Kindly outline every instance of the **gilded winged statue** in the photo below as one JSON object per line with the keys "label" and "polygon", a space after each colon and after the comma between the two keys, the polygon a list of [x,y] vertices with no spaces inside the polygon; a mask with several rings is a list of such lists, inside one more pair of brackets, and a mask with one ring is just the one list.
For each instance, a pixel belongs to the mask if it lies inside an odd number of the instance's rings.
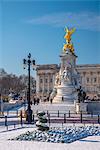
{"label": "gilded winged statue", "polygon": [[71,39],[71,35],[75,32],[75,28],[73,28],[70,30],[67,28],[65,28],[66,35],[63,37],[65,38],[67,43],[70,43]]}
{"label": "gilded winged statue", "polygon": [[74,32],[75,32],[75,28],[70,29],[70,31],[66,26],[65,31],[66,33],[64,37],[66,40],[66,42],[63,47],[63,51],[66,52],[68,48],[72,53],[73,55],[74,53],[74,47],[72,42],[71,41],[71,37]]}

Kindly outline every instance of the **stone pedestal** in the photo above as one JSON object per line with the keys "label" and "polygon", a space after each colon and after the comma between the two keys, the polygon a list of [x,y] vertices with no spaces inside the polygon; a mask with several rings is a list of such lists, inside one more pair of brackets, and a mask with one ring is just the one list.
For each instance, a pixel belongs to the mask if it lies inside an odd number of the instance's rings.
{"label": "stone pedestal", "polygon": [[72,85],[68,86],[70,85],[65,86],[67,85],[60,85],[62,86],[58,86],[57,89],[57,94],[55,98],[54,96],[53,102],[57,103],[60,102],[64,102],[62,101],[69,103],[70,104],[74,104],[74,101],[76,98],[74,91],[75,90],[73,86]]}
{"label": "stone pedestal", "polygon": [[76,57],[77,57],[76,55],[71,53],[70,50],[67,50],[66,53],[62,53],[60,56],[61,60],[61,67],[59,72],[56,77],[55,86],[57,93],[53,100],[53,102],[58,103],[64,101],[70,104],[74,104],[74,102],[77,98],[76,97],[77,93],[76,95],[76,90],[79,85],[78,82],[79,80],[78,75],[76,69]]}
{"label": "stone pedestal", "polygon": [[89,104],[85,103],[76,103],[75,105],[76,113],[80,113],[81,111],[87,113],[87,105]]}

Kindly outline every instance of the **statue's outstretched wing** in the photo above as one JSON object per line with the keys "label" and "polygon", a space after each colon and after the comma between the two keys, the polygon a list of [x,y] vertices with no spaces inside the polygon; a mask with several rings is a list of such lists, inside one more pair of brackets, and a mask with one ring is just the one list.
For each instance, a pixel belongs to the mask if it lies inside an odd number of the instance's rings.
{"label": "statue's outstretched wing", "polygon": [[76,29],[74,28],[73,27],[70,31],[67,26],[65,29],[66,34],[67,33],[70,32],[68,33],[73,34],[74,33]]}
{"label": "statue's outstretched wing", "polygon": [[71,35],[72,34],[74,33],[76,29],[74,28],[73,27],[70,31]]}
{"label": "statue's outstretched wing", "polygon": [[65,32],[68,33],[69,29],[68,31],[68,27],[65,27]]}

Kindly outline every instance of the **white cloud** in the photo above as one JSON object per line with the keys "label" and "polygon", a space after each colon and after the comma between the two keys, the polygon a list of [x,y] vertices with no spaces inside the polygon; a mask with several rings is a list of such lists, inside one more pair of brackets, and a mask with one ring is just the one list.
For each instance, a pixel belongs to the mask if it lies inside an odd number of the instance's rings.
{"label": "white cloud", "polygon": [[100,31],[100,15],[98,14],[93,13],[89,12],[74,13],[70,12],[66,13],[63,12],[59,13],[54,13],[46,15],[40,17],[34,18],[30,20],[28,20],[28,23],[34,24],[38,24],[39,26],[39,24],[50,25],[57,27],[62,27],[67,26],[71,27],[75,26],[77,28],[81,29],[85,29],[97,31]]}

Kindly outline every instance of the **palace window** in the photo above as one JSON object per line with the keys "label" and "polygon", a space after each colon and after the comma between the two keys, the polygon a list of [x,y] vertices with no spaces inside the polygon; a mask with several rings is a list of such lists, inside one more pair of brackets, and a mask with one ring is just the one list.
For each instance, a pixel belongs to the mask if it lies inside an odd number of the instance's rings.
{"label": "palace window", "polygon": [[87,76],[87,83],[89,83],[89,78]]}
{"label": "palace window", "polygon": [[91,84],[93,82],[93,78],[91,78]]}
{"label": "palace window", "polygon": [[40,83],[43,83],[43,81],[44,80],[40,79]]}
{"label": "palace window", "polygon": [[40,92],[42,92],[42,88],[40,88]]}
{"label": "palace window", "polygon": [[98,79],[98,83],[100,84],[100,76]]}
{"label": "palace window", "polygon": [[98,87],[98,91],[100,91],[100,84]]}
{"label": "palace window", "polygon": [[95,84],[97,80],[97,79],[95,76],[94,81]]}
{"label": "palace window", "polygon": [[48,81],[47,77],[45,80],[46,84]]}
{"label": "palace window", "polygon": [[43,90],[47,93],[48,90],[47,89]]}
{"label": "palace window", "polygon": [[52,81],[52,77],[50,80],[51,84],[53,80]]}
{"label": "palace window", "polygon": [[90,90],[90,87],[87,87],[87,92],[91,91]]}
{"label": "palace window", "polygon": [[100,72],[97,72],[99,76]]}

